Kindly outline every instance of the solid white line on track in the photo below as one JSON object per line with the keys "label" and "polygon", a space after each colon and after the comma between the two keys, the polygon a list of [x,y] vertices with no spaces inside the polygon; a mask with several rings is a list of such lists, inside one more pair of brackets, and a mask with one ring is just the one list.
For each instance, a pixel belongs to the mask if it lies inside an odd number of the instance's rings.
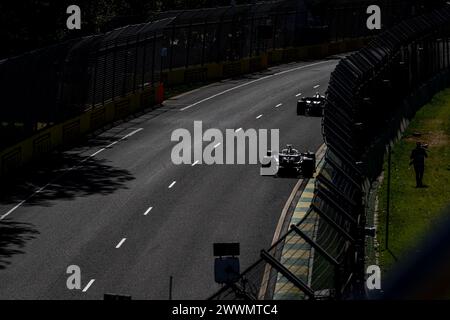
{"label": "solid white line on track", "polygon": [[[39,193],[46,189],[49,185],[56,181],[65,175],[69,172],[79,167],[80,166],[76,165],[68,169],[61,175],[57,177],[33,193],[27,198],[19,203],[7,212],[4,214],[0,216],[0,221],[4,219],[20,207],[26,202],[34,196]],[[92,154],[88,156],[84,159],[80,161],[80,165],[103,151],[107,148],[139,132],[145,128],[139,128],[135,130],[116,141]]]}
{"label": "solid white line on track", "polygon": [[92,157],[93,157],[105,150],[105,148],[103,148],[94,153],[89,156]]}
{"label": "solid white line on track", "polygon": [[173,181],[169,186],[168,188],[171,189],[176,183],[176,181]]}
{"label": "solid white line on track", "polygon": [[22,201],[10,210],[5,214],[0,217],[0,220],[3,220],[5,218],[14,211],[26,202],[26,200],[22,200]]}
{"label": "solid white line on track", "polygon": [[124,238],[116,245],[116,249],[120,248],[122,245],[126,240],[126,238]]}
{"label": "solid white line on track", "polygon": [[112,143],[105,147],[106,148],[108,148],[127,138],[132,136],[137,133],[143,130],[145,128],[139,128],[135,130],[128,134],[116,141]]}
{"label": "solid white line on track", "polygon": [[[99,150],[93,154],[88,157],[93,157],[97,155],[102,152],[108,148],[109,148],[129,137],[130,137],[135,134],[143,130],[143,128],[139,128],[126,135],[118,140],[113,142],[105,147]],[[86,161],[88,159],[84,159],[82,162]]]}
{"label": "solid white line on track", "polygon": [[148,215],[148,214],[153,208],[154,207],[149,207],[144,214],[144,215]]}
{"label": "solid white line on track", "polygon": [[91,286],[94,282],[95,280],[96,279],[91,279],[87,285],[86,285],[82,291],[82,292],[86,292]]}
{"label": "solid white line on track", "polygon": [[228,89],[196,102],[185,107],[180,109],[180,111],[183,111],[191,108],[197,105],[217,97],[227,93],[235,90],[249,85],[260,81],[291,72],[318,65],[326,63],[328,63],[332,60],[326,60],[328,61],[323,61],[307,65],[305,65],[290,69],[286,70],[256,79],[242,84]]}

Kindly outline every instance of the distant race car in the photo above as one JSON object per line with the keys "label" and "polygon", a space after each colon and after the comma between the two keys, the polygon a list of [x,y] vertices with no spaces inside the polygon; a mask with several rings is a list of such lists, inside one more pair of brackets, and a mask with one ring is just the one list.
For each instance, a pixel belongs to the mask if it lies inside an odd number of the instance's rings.
{"label": "distant race car", "polygon": [[[298,174],[301,174],[303,177],[310,178],[312,177],[315,171],[316,163],[316,158],[315,154],[311,152],[301,153],[291,145],[287,145],[279,154],[276,160],[277,172],[282,171],[294,171]],[[270,167],[269,160],[272,159],[273,161],[273,156],[269,151],[267,157],[267,158],[263,167]]]}
{"label": "distant race car", "polygon": [[310,97],[304,97],[300,100],[297,103],[297,115],[312,115],[323,116],[323,112],[325,105],[326,100],[325,96],[320,95],[318,91],[314,96]]}

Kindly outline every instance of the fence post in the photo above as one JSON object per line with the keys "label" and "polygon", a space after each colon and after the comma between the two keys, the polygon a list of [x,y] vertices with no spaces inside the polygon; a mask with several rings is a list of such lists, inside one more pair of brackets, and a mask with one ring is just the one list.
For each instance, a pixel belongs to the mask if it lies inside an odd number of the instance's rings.
{"label": "fence post", "polygon": [[253,46],[254,28],[254,16],[255,16],[254,12],[253,12],[251,20],[250,28],[249,41],[249,57],[252,57],[253,55]]}
{"label": "fence post", "polygon": [[93,85],[92,92],[92,109],[95,105],[96,98],[97,80],[97,69],[98,55],[98,51],[96,51],[94,57],[95,57],[94,70],[92,82],[92,87]]}
{"label": "fence post", "polygon": [[113,60],[112,73],[113,71],[112,80],[112,89],[111,98],[114,102],[115,98],[115,88],[116,82],[115,84],[116,72],[116,61],[117,43],[117,39],[115,39],[114,42],[113,56]]}
{"label": "fence post", "polygon": [[201,66],[204,66],[205,60],[205,53],[206,43],[207,25],[207,18],[205,18],[204,26],[203,31],[202,47],[202,51]]}
{"label": "fence post", "polygon": [[386,207],[386,217],[385,236],[385,249],[389,251],[389,227],[390,209],[390,205],[391,185],[391,146],[389,143],[388,150],[388,161],[387,165],[388,167],[387,186]]}
{"label": "fence post", "polygon": [[133,75],[133,92],[134,94],[136,90],[137,76],[137,69],[138,61],[139,43],[140,33],[138,33],[136,38],[135,47],[135,57]]}
{"label": "fence post", "polygon": [[102,105],[104,105],[105,101],[105,94],[106,78],[107,62],[107,58],[108,54],[106,50],[104,50],[104,59],[103,74],[102,91]]}
{"label": "fence post", "polygon": [[143,55],[142,68],[141,85],[141,90],[143,90],[144,89],[145,79],[146,64],[147,46],[147,42],[148,38],[146,36],[144,40]]}
{"label": "fence post", "polygon": [[[153,38],[153,42],[152,59],[152,69],[151,84],[153,88],[155,85],[155,71],[156,47],[156,31],[154,31]],[[160,77],[161,79],[161,74]]]}
{"label": "fence post", "polygon": [[191,34],[192,20],[191,20],[188,28],[187,35],[187,42],[186,53],[185,68],[187,69],[189,66],[190,51],[191,41]]}

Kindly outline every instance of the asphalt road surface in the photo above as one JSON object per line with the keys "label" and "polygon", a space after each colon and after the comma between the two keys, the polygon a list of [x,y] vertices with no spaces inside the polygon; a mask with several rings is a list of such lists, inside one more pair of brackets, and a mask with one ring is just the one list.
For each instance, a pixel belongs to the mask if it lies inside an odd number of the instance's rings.
{"label": "asphalt road surface", "polygon": [[[316,151],[323,142],[321,132],[321,119],[317,117],[296,117],[298,94],[311,95],[317,91],[323,93],[338,59],[287,64],[242,78],[222,81],[166,101],[162,107],[117,125],[104,133],[63,154],[55,154],[32,173],[19,175],[14,183],[4,184],[0,193],[0,299],[102,299],[104,292],[131,295],[133,299],[167,299],[169,295],[169,277],[173,276],[173,299],[205,299],[220,287],[213,280],[213,242],[239,242],[241,246],[241,266],[242,270],[258,259],[260,250],[270,246],[282,209],[298,179],[259,176],[260,165],[174,165],[171,160],[171,151],[176,142],[171,142],[171,133],[177,128],[185,128],[192,132],[194,120],[203,121],[203,128],[234,129],[280,129],[280,146],[290,142],[302,151]],[[69,265],[78,265],[81,270],[81,290],[69,290],[66,285]]]}

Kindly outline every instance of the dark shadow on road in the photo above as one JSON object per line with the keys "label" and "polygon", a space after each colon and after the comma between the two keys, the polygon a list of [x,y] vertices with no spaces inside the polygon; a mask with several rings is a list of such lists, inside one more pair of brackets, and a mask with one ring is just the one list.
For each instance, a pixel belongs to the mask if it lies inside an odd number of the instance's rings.
{"label": "dark shadow on road", "polygon": [[283,170],[279,170],[276,176],[277,178],[292,179],[298,179],[302,178],[303,179],[308,179],[312,177],[305,176],[297,171],[295,170],[289,170],[285,169]]}
{"label": "dark shadow on road", "polygon": [[[35,205],[50,206],[52,201],[57,200],[68,200],[93,194],[109,194],[121,188],[126,188],[126,183],[134,179],[132,175],[129,171],[112,166],[108,160],[101,160],[94,158],[89,158],[77,154],[59,153],[55,152],[37,165],[24,171],[20,175],[8,180],[2,180],[0,183],[0,205],[14,205],[26,199],[28,200],[22,206],[31,206]],[[35,192],[45,186],[43,190]]]}
{"label": "dark shadow on road", "polygon": [[[105,160],[98,160],[94,158],[86,160],[89,154],[95,152],[97,148],[105,147],[111,143],[117,141],[133,130],[140,127],[146,122],[175,109],[163,106],[155,106],[141,111],[123,120],[107,125],[74,144],[66,151],[56,151],[30,166],[24,168],[19,172],[10,175],[13,177],[0,179],[0,205],[15,205],[23,200],[28,199],[23,205],[27,206],[39,204],[40,205],[49,206],[51,200],[64,199],[70,199],[91,194],[106,194],[111,193],[120,188],[125,188],[126,182],[135,179],[129,171],[113,167]],[[43,191],[30,197],[34,192],[51,182]],[[73,166],[78,168],[69,171]],[[0,211],[0,215],[6,213]]]}
{"label": "dark shadow on road", "polygon": [[39,232],[35,230],[31,224],[7,221],[0,221],[0,270],[5,269],[10,263],[9,261],[13,255],[20,254],[24,253],[23,249],[28,241],[34,239]]}
{"label": "dark shadow on road", "polygon": [[121,120],[108,124],[101,128],[89,134],[75,144],[69,146],[70,153],[80,153],[95,147],[104,147],[118,140],[135,129],[143,126],[145,122],[172,111],[177,111],[176,107],[167,106],[163,104],[146,109],[131,115]]}

